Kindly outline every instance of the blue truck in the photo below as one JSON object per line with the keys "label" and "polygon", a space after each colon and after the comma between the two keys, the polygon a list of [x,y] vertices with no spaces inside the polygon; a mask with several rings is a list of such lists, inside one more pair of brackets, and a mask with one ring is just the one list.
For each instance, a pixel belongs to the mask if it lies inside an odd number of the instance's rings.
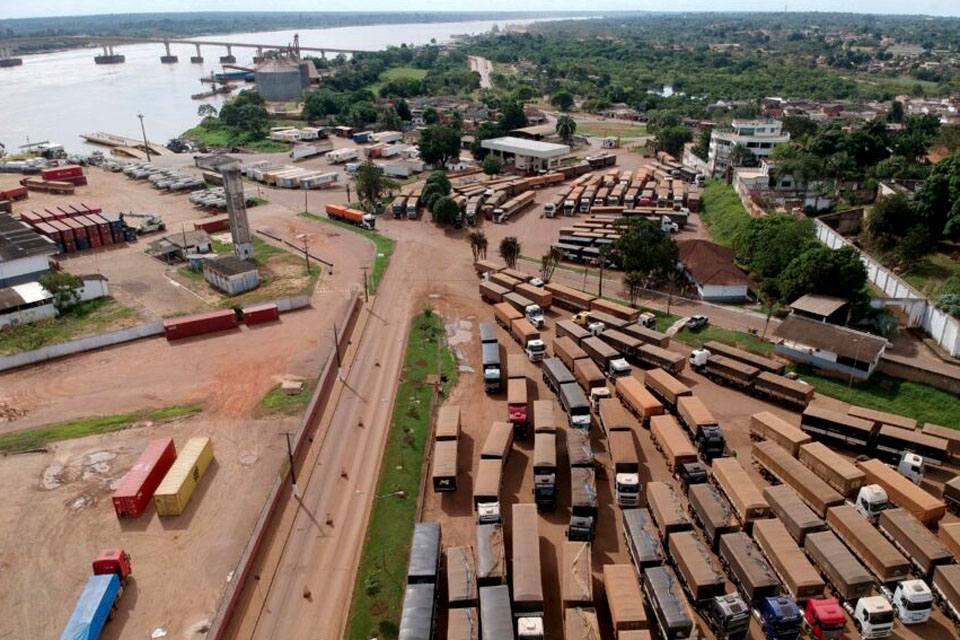
{"label": "blue truck", "polygon": [[760,617],[765,637],[770,640],[796,640],[800,638],[803,619],[802,614],[792,597],[782,595],[763,598],[760,604]]}
{"label": "blue truck", "polygon": [[96,640],[100,635],[106,623],[114,617],[118,601],[122,595],[127,580],[132,572],[129,555],[121,549],[109,549],[102,552],[93,563],[94,575],[89,577],[72,614],[61,635],[60,640]]}

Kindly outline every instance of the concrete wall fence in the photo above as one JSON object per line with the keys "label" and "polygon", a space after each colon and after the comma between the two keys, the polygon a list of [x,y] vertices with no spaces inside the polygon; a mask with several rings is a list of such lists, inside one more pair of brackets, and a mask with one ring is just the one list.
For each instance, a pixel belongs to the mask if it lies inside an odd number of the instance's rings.
{"label": "concrete wall fence", "polygon": [[[903,280],[872,257],[858,249],[861,260],[867,268],[869,281],[891,299],[889,306],[898,306],[905,311],[911,328],[920,328],[927,333],[952,357],[960,357],[960,321],[935,307],[932,302]],[[853,246],[850,242],[820,220],[815,220],[817,239],[832,249],[839,249],[845,246]],[[921,306],[913,301],[923,301]]]}

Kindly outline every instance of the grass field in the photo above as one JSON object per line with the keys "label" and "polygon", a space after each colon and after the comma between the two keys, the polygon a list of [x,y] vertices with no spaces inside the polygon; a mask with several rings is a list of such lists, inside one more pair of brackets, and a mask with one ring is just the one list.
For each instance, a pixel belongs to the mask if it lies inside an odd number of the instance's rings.
{"label": "grass field", "polygon": [[444,389],[452,389],[456,382],[458,372],[454,356],[446,345],[442,318],[433,312],[424,311],[413,319],[385,451],[355,586],[347,633],[349,640],[366,640],[373,637],[395,638],[398,632],[405,577],[418,501],[421,475],[434,407],[435,394],[434,387],[424,382],[429,374],[441,374]]}
{"label": "grass field", "polygon": [[932,253],[913,263],[902,276],[910,284],[928,297],[933,298],[943,293],[960,293],[960,263],[951,259],[948,255],[941,253]]}
{"label": "grass field", "polygon": [[258,416],[277,415],[283,415],[292,416],[301,414],[306,408],[310,401],[312,389],[310,383],[304,382],[300,393],[291,395],[284,393],[281,384],[275,385],[263,398],[257,408],[256,412]]}
{"label": "grass field", "polygon": [[0,436],[0,453],[9,454],[42,449],[50,443],[123,430],[133,427],[139,422],[148,421],[154,423],[163,423],[201,412],[202,408],[192,405],[177,405],[169,407],[133,413],[83,418],[11,433]]}
{"label": "grass field", "polygon": [[576,134],[594,137],[611,137],[632,138],[647,135],[647,126],[640,124],[611,122],[605,123],[589,122],[591,123],[578,123]]}
{"label": "grass field", "polygon": [[251,141],[237,135],[229,129],[223,127],[209,128],[201,124],[183,133],[184,137],[194,139],[207,146],[224,148],[238,146],[255,151],[266,153],[289,151],[290,145],[266,139]]}
{"label": "grass field", "polygon": [[921,423],[930,422],[943,425],[957,426],[957,418],[960,414],[960,400],[956,395],[923,384],[906,381],[888,376],[882,373],[874,373],[868,382],[849,385],[849,381],[841,378],[824,377],[814,373],[807,366],[796,366],[796,370],[804,381],[812,385],[817,392],[849,403],[911,417]]}
{"label": "grass field", "polygon": [[376,292],[389,264],[395,245],[394,240],[381,234],[327,218],[307,212],[299,214],[309,219],[341,228],[348,231],[359,234],[371,240],[375,246],[376,254],[373,267],[371,271],[369,287],[372,293]]}
{"label": "grass field", "polygon": [[49,345],[132,326],[143,320],[134,309],[122,305],[112,298],[108,297],[81,303],[62,316],[30,323],[10,325],[0,330],[0,355],[6,355],[33,350]]}
{"label": "grass field", "polygon": [[715,242],[721,245],[730,247],[737,233],[744,228],[750,217],[742,205],[733,187],[720,180],[709,180],[704,189],[702,197],[702,206],[700,217],[707,225],[709,233]]}
{"label": "grass field", "polygon": [[375,95],[379,95],[380,87],[385,83],[390,81],[413,80],[418,81],[423,79],[428,74],[428,70],[405,66],[401,66],[388,69],[379,74],[377,82],[368,87]]}
{"label": "grass field", "polygon": [[701,348],[706,342],[716,341],[764,356],[770,356],[773,352],[774,347],[773,343],[763,340],[756,336],[740,331],[709,325],[709,326],[693,331],[683,327],[675,336],[677,340],[695,348]]}

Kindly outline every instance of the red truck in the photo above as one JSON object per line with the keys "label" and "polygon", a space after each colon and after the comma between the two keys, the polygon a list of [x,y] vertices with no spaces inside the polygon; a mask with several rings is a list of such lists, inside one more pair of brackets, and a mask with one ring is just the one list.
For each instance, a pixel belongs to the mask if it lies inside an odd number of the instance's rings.
{"label": "red truck", "polygon": [[132,574],[131,557],[122,549],[106,549],[92,563],[93,575],[88,578],[85,587],[78,600],[73,613],[62,632],[61,640],[72,640],[78,638],[87,638],[93,640],[99,638],[106,622],[114,617],[119,600],[123,593],[126,582]]}
{"label": "red truck", "polygon": [[807,601],[804,613],[805,620],[812,636],[817,640],[827,640],[844,637],[844,630],[846,623],[846,619],[843,608],[835,598],[811,599]]}

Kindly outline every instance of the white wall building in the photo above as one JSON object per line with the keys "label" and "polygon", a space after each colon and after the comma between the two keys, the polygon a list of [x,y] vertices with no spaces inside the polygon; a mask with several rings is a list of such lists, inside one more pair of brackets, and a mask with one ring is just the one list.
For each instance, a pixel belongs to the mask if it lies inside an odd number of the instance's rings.
{"label": "white wall building", "polygon": [[570,147],[562,144],[557,144],[512,137],[504,137],[485,140],[481,142],[482,147],[495,153],[505,160],[513,159],[518,170],[525,171],[534,171],[551,169],[559,165],[560,158],[570,153]]}
{"label": "white wall building", "polygon": [[49,256],[55,255],[58,251],[57,246],[49,239],[39,234],[26,224],[6,214],[0,214],[0,287],[8,287],[37,280],[42,275],[50,270]]}
{"label": "white wall building", "polygon": [[732,124],[732,130],[713,130],[709,144],[708,165],[711,175],[719,175],[724,173],[730,165],[731,154],[736,146],[741,145],[760,159],[771,156],[777,146],[789,142],[790,134],[782,132],[782,125],[779,121],[749,120],[734,120]]}

